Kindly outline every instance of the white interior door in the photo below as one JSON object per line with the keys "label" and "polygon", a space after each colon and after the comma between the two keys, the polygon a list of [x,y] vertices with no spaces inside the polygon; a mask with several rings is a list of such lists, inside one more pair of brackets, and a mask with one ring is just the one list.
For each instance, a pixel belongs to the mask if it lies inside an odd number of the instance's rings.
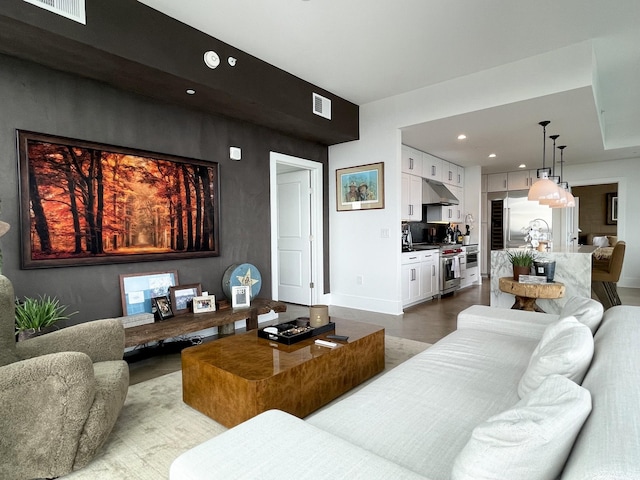
{"label": "white interior door", "polygon": [[278,287],[278,295],[280,301],[304,305],[311,305],[311,289],[312,280],[311,261],[311,197],[310,174],[309,170],[300,170],[277,175],[277,211]]}

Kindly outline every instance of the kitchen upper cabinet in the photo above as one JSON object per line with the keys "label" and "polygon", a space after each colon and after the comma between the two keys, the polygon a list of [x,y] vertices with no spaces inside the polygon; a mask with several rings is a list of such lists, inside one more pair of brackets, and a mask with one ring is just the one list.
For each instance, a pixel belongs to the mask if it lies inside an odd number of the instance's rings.
{"label": "kitchen upper cabinet", "polygon": [[507,191],[508,187],[508,173],[499,173],[497,174],[489,174],[487,180],[487,191],[492,192]]}
{"label": "kitchen upper cabinet", "polygon": [[537,170],[520,170],[518,171],[508,172],[507,177],[508,182],[507,183],[508,190],[520,190],[529,189],[537,179]]}
{"label": "kitchen upper cabinet", "polygon": [[457,185],[457,165],[451,163],[446,161],[442,161],[442,175],[443,173],[442,181],[444,184],[451,185]]}
{"label": "kitchen upper cabinet", "polygon": [[464,190],[462,187],[452,186],[451,185],[450,189],[454,195],[459,201],[458,205],[453,206],[453,223],[463,223],[465,215],[464,202]]}
{"label": "kitchen upper cabinet", "polygon": [[440,159],[426,153],[423,153],[423,171],[422,176],[427,179],[432,180],[443,182],[443,161]]}
{"label": "kitchen upper cabinet", "polygon": [[457,170],[455,186],[456,185],[462,188],[464,187],[465,176],[465,172],[464,167],[458,166],[456,166],[456,172]]}
{"label": "kitchen upper cabinet", "polygon": [[407,146],[403,145],[402,150],[401,169],[403,173],[419,176],[423,176],[423,153],[420,151]]}
{"label": "kitchen upper cabinet", "polygon": [[402,173],[401,195],[402,221],[422,221],[422,178],[404,173]]}
{"label": "kitchen upper cabinet", "polygon": [[427,209],[427,222],[442,222],[457,223],[455,219],[457,218],[457,206],[449,205],[451,206],[429,206]]}

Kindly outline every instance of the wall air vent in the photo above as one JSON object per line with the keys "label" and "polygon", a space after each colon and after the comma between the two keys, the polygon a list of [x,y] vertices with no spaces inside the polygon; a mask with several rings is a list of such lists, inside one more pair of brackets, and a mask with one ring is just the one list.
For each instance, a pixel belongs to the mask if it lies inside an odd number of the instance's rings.
{"label": "wall air vent", "polygon": [[331,120],[331,100],[315,93],[313,93],[313,113],[320,116],[325,118]]}
{"label": "wall air vent", "polygon": [[85,0],[23,0],[26,2],[50,11],[80,23],[86,25]]}

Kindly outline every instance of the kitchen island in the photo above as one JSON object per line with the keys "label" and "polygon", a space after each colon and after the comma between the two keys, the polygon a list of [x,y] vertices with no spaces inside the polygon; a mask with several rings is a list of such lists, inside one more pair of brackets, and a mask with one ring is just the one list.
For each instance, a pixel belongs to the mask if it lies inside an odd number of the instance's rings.
{"label": "kitchen island", "polygon": [[[567,300],[573,296],[591,297],[591,281],[592,255],[595,247],[589,245],[583,246],[554,248],[550,251],[542,252],[536,252],[536,260],[541,261],[556,261],[554,281],[563,283],[565,287],[565,293],[562,298],[554,299],[541,299],[537,302],[545,312],[558,314]],[[519,250],[517,249],[491,251],[491,291],[490,306],[509,308],[514,304],[514,295],[502,292],[499,286],[499,278],[513,276],[513,269],[507,255],[507,250]]]}

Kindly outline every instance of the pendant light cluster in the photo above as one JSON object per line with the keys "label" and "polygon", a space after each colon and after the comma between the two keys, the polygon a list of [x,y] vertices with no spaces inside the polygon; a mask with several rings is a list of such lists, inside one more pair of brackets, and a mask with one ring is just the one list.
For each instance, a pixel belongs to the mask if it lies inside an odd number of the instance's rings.
{"label": "pendant light cluster", "polygon": [[[575,206],[575,199],[569,189],[568,183],[562,181],[564,159],[563,154],[566,145],[556,147],[556,141],[559,135],[552,135],[548,137],[553,140],[553,171],[546,167],[546,128],[550,121],[543,121],[538,123],[543,129],[543,137],[542,168],[537,170],[538,179],[531,187],[528,194],[528,200],[537,201],[542,205],[547,205],[552,208],[566,208]],[[556,148],[560,150],[560,175],[555,177],[556,157]]]}

